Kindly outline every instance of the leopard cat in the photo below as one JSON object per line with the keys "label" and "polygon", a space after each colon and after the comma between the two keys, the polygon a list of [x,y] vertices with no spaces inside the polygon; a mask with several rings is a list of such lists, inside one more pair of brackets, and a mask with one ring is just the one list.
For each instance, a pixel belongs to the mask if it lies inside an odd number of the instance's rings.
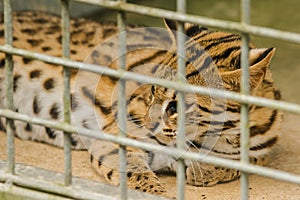
{"label": "leopard cat", "polygon": [[[236,34],[219,31],[212,31],[197,25],[185,24],[186,40],[186,61],[185,76],[187,83],[238,92],[240,91],[241,68],[240,64],[241,44],[241,37]],[[187,150],[234,160],[240,160],[240,103],[231,100],[190,93],[185,94],[186,111],[185,130]],[[177,121],[178,114],[177,107],[178,92],[162,86],[127,81],[126,88],[127,116],[127,137],[134,139],[170,147],[176,147]],[[53,120],[63,120],[62,100],[63,92],[62,67],[35,60],[14,56],[14,108],[16,112]],[[117,99],[116,92],[118,79],[81,70],[74,70],[71,76],[71,100],[72,124],[78,127],[117,135],[119,130],[117,119]],[[163,79],[176,80],[177,56],[176,50],[177,36],[175,32],[176,22],[165,19],[166,31],[159,31],[154,28],[138,28],[134,26],[128,26],[127,41],[126,70]],[[106,66],[113,69],[117,69],[118,41],[113,35],[117,34],[117,26],[113,23],[101,23],[85,19],[71,19],[71,38],[70,47],[71,59]],[[54,56],[61,56],[61,37],[60,18],[43,12],[24,11],[13,13],[13,46]],[[153,152],[127,147],[127,175],[129,188],[157,194],[165,192],[165,188],[158,178],[155,172],[176,172],[177,158],[165,155],[159,151]],[[277,143],[282,115],[280,111],[253,105],[249,105],[250,119],[250,161],[255,164],[266,165],[272,158],[273,150]],[[71,139],[73,149],[87,149],[90,154],[90,161],[97,172],[113,185],[119,185],[118,158],[118,145],[73,134]],[[257,48],[250,43],[249,59],[250,89],[251,95],[278,100],[282,99],[280,93],[274,84],[269,66],[276,48]],[[186,183],[197,186],[210,186],[220,183],[231,181],[239,177],[240,171],[186,160]],[[42,142],[63,148],[63,137],[61,131],[28,123],[15,121],[15,135],[21,139]],[[5,108],[5,78],[4,73],[5,55],[0,53],[0,107]],[[0,28],[0,44],[4,44],[3,19]],[[5,131],[5,120],[1,118],[1,127]]]}

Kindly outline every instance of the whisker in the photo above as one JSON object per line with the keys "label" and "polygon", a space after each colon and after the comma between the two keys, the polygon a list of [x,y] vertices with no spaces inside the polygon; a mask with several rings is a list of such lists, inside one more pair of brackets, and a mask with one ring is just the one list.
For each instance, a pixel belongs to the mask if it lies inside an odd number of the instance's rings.
{"label": "whisker", "polygon": [[[200,174],[202,178],[204,176],[202,172],[201,165],[200,167],[201,163],[199,162],[191,162],[190,166],[191,166],[193,172],[194,180],[194,184],[197,185],[196,182],[197,182],[196,177],[196,172],[194,164],[198,165],[196,167],[200,170],[197,170],[201,173]],[[191,151],[188,145],[186,143],[187,149],[187,150],[191,152]],[[187,141],[195,147],[195,145],[191,142],[189,140]],[[204,182],[203,180],[202,187],[204,187]]]}
{"label": "whisker", "polygon": [[[200,152],[200,150],[198,150],[198,147],[193,143],[190,140],[188,140],[188,138],[186,137],[186,140],[192,146],[199,151],[198,152]],[[187,147],[190,147],[186,144]],[[189,149],[189,148],[188,149]]]}

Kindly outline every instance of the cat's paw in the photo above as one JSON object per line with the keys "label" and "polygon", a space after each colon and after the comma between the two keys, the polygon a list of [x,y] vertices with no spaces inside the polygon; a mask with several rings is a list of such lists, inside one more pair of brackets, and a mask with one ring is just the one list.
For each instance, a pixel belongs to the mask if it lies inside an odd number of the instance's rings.
{"label": "cat's paw", "polygon": [[[131,172],[127,172],[127,185],[129,189],[138,190],[142,192],[146,192],[154,194],[161,194],[165,192],[166,192],[165,188],[163,187],[158,178],[152,171]],[[107,181],[111,184],[114,185],[118,186],[119,184],[119,174],[118,170],[114,170],[109,168],[105,168],[107,169],[102,172]]]}
{"label": "cat's paw", "polygon": [[212,186],[218,183],[221,183],[230,181],[234,180],[240,176],[240,172],[237,170],[220,167],[212,165],[194,162],[187,168],[186,172],[187,180],[186,180],[188,184],[198,186]]}
{"label": "cat's paw", "polygon": [[127,173],[128,181],[127,180],[128,186],[128,188],[150,193],[157,194],[161,194],[166,192],[165,188],[164,188],[156,175],[151,171],[145,171],[143,172],[133,172],[135,173],[129,172]]}

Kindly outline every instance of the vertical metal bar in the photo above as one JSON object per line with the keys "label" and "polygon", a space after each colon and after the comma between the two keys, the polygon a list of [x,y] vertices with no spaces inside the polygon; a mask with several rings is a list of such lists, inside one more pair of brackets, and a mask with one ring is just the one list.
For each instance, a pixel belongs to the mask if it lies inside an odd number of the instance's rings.
{"label": "vertical metal bar", "polygon": [[[14,110],[13,96],[13,59],[12,55],[8,54],[6,54],[5,61],[5,74],[6,96],[6,108],[12,110]],[[13,174],[15,169],[15,160],[14,139],[14,121],[10,119],[6,119],[6,123],[7,143],[7,172]],[[12,10],[11,1],[9,0],[4,0],[4,27],[5,41],[5,45],[13,46],[12,45],[13,41],[12,24],[13,26],[12,17]]]}
{"label": "vertical metal bar", "polygon": [[[119,136],[122,137],[126,137],[126,126],[127,116],[126,99],[124,98],[126,95],[126,85],[125,80],[120,79],[118,83],[118,116],[119,132]],[[123,12],[119,12],[117,16],[117,20],[119,33],[119,50],[118,69],[119,71],[124,72],[126,69],[126,42],[125,19],[125,13]],[[119,156],[119,163],[120,185],[120,195],[121,199],[126,200],[127,200],[127,171],[126,150],[126,146],[120,145]],[[126,0],[119,0],[119,2],[126,2]]]}
{"label": "vertical metal bar", "polygon": [[[249,124],[249,104],[242,104],[241,107],[241,162],[249,163],[249,139],[250,135]],[[242,70],[241,85],[241,94],[249,94],[249,34],[244,33],[242,36],[241,59]],[[250,0],[241,0],[241,24],[250,24]],[[241,199],[244,200],[248,199],[248,192],[249,185],[248,174],[242,171],[240,180],[241,182]]]}
{"label": "vertical metal bar", "polygon": [[[69,6],[69,1],[67,0],[61,0],[61,14],[62,20],[61,18],[62,36],[62,57],[65,58],[69,58],[70,56],[70,29]],[[66,186],[67,186],[71,185],[72,181],[72,169],[71,146],[71,135],[68,133],[64,132],[64,182]],[[63,81],[64,85],[63,104],[64,117],[64,121],[68,123],[71,123],[70,114],[70,69],[64,66],[63,71]]]}
{"label": "vertical metal bar", "polygon": [[[178,66],[177,77],[179,83],[186,83],[185,74],[185,38],[184,23],[179,21],[177,32],[177,50],[178,60],[177,58]],[[185,149],[185,140],[186,142],[185,135],[185,96],[184,92],[178,92],[178,98],[177,107],[178,117],[177,122],[178,128],[176,142],[178,149]],[[184,197],[185,191],[185,163],[184,159],[178,159],[177,178],[177,199],[184,200],[185,196]],[[186,0],[177,0],[177,12],[182,13],[186,12]]]}

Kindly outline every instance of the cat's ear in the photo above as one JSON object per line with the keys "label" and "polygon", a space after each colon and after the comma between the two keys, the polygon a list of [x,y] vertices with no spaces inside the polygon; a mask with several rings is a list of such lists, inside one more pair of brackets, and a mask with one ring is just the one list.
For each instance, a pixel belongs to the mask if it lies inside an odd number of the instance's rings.
{"label": "cat's ear", "polygon": [[164,23],[167,29],[174,31],[178,30],[177,29],[177,25],[178,27],[177,21],[172,20],[168,19],[165,19],[164,17]]}
{"label": "cat's ear", "polygon": [[[202,31],[205,31],[209,29],[200,26],[195,24],[185,22],[184,25],[185,34],[189,37],[191,37],[198,33]],[[174,40],[175,39],[177,38],[176,33],[178,25],[177,21],[166,19],[164,19],[164,22],[165,26],[170,32]]]}
{"label": "cat's ear", "polygon": [[176,44],[176,39],[177,35],[176,34],[178,23],[176,21],[167,19],[164,19],[164,22],[165,26],[169,32],[169,34],[172,40],[173,44]]}
{"label": "cat's ear", "polygon": [[251,49],[249,53],[249,58],[250,66],[258,66],[268,68],[270,64],[272,58],[274,54],[276,49],[274,48],[254,48],[256,49]]}
{"label": "cat's ear", "polygon": [[[251,49],[249,53],[249,60],[250,64],[249,71],[249,82],[251,91],[258,87],[260,85],[264,78],[273,56],[275,52],[275,48],[270,48],[266,49]],[[237,69],[239,70],[229,71],[231,72],[225,72],[221,74],[223,81],[225,89],[238,92],[240,89],[241,69]]]}

